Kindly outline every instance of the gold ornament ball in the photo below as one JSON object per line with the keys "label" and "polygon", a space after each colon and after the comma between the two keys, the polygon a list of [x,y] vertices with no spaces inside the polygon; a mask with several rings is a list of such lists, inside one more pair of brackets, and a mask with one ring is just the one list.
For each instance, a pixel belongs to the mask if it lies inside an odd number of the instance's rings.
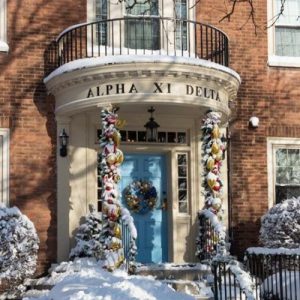
{"label": "gold ornament ball", "polygon": [[220,137],[220,131],[218,125],[214,125],[214,127],[212,131],[212,137],[216,139]]}
{"label": "gold ornament ball", "polygon": [[219,237],[216,235],[215,234],[212,240],[213,240],[213,243],[218,243],[219,241]]}
{"label": "gold ornament ball", "polygon": [[116,146],[119,147],[121,138],[121,136],[119,132],[115,131],[113,134],[113,140]]}
{"label": "gold ornament ball", "polygon": [[218,161],[222,160],[223,158],[223,153],[221,149],[216,155],[216,158],[214,158]]}
{"label": "gold ornament ball", "polygon": [[121,248],[120,244],[117,242],[112,242],[110,246],[110,249],[115,250],[117,250]]}
{"label": "gold ornament ball", "polygon": [[117,224],[114,229],[114,236],[118,238],[121,238],[121,230],[119,226]]}
{"label": "gold ornament ball", "polygon": [[106,158],[106,160],[107,164],[112,165],[116,162],[116,154],[114,153],[109,153]]}
{"label": "gold ornament ball", "polygon": [[207,163],[206,166],[208,170],[212,170],[214,166],[215,162],[215,161],[212,157],[209,157],[208,161],[207,159]]}
{"label": "gold ornament ball", "polygon": [[214,154],[217,154],[218,153],[220,149],[219,145],[215,142],[212,144],[211,152]]}
{"label": "gold ornament ball", "polygon": [[219,203],[215,203],[211,206],[217,211],[219,211],[221,207],[221,204]]}
{"label": "gold ornament ball", "polygon": [[208,179],[207,182],[209,186],[211,189],[215,186],[216,182],[216,180],[214,179]]}
{"label": "gold ornament ball", "polygon": [[124,157],[123,153],[119,148],[116,152],[116,163],[119,163],[120,164],[124,161]]}
{"label": "gold ornament ball", "polygon": [[119,182],[121,178],[120,175],[114,175],[113,178],[114,182],[117,183]]}

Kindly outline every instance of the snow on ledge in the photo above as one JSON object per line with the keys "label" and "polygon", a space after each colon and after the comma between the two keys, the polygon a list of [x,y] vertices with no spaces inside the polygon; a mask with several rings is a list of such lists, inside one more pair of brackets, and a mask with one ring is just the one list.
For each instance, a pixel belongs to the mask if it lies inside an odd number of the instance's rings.
{"label": "snow on ledge", "polygon": [[207,68],[213,69],[227,73],[231,75],[241,82],[241,79],[238,73],[231,69],[222,65],[209,61],[201,59],[181,56],[155,55],[114,55],[116,56],[97,57],[85,58],[76,60],[65,64],[61,66],[56,69],[46,77],[44,79],[44,83],[46,84],[52,79],[57,76],[70,72],[77,70],[100,66],[116,64],[137,63],[174,63],[206,67]]}
{"label": "snow on ledge", "polygon": [[273,248],[255,247],[251,247],[246,250],[246,253],[258,255],[300,255],[300,248],[295,248],[291,249],[280,247],[282,248]]}
{"label": "snow on ledge", "polygon": [[153,264],[141,265],[137,265],[137,269],[138,271],[142,271],[155,270],[155,271],[160,270],[171,270],[182,271],[189,270],[206,271],[210,271],[210,266],[206,264],[196,263],[185,263],[181,264],[173,263],[162,263],[160,264]]}
{"label": "snow on ledge", "polygon": [[9,51],[9,47],[7,43],[3,41],[0,40],[0,52],[8,52]]}

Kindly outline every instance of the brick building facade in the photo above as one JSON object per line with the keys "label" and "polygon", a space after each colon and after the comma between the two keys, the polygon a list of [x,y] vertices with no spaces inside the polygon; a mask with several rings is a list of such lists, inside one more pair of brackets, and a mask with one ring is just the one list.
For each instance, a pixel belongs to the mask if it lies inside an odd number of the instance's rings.
{"label": "brick building facade", "polygon": [[[39,255],[39,273],[43,273],[50,263],[57,260],[57,251],[63,253],[63,245],[58,246],[57,232],[61,230],[58,215],[59,198],[57,192],[58,165],[62,158],[56,159],[57,151],[57,130],[55,111],[55,97],[47,94],[44,78],[48,75],[47,50],[52,41],[64,30],[72,25],[85,22],[89,19],[86,1],[2,1],[0,8],[3,12],[2,20],[6,9],[6,37],[3,33],[0,40],[9,47],[9,51],[3,46],[0,56],[0,128],[9,133],[9,186],[4,199],[4,179],[2,183],[2,200],[11,206],[16,205],[32,220],[36,227],[41,241]],[[232,114],[229,119],[230,147],[228,154],[228,179],[229,183],[228,200],[228,219],[233,253],[240,254],[249,246],[257,245],[260,218],[272,204],[274,193],[274,183],[273,176],[276,168],[271,168],[269,162],[273,163],[273,147],[300,148],[300,127],[299,123],[300,109],[300,70],[295,56],[295,66],[269,66],[270,52],[268,45],[271,36],[265,28],[268,18],[268,1],[254,1],[256,26],[256,32],[251,20],[244,25],[244,20],[248,17],[249,7],[246,2],[239,4],[230,21],[218,22],[224,15],[223,7],[216,6],[215,1],[205,0],[198,3],[196,11],[196,20],[215,26],[224,31],[229,37],[229,67],[237,72],[242,80],[237,97],[231,101]],[[258,129],[249,127],[249,119],[253,116],[258,117],[260,121]],[[174,246],[174,252],[169,259],[174,261],[180,251]],[[195,216],[192,216],[191,226],[187,230],[195,231]],[[199,192],[196,187],[190,192],[195,194]],[[179,147],[177,151],[191,151]],[[2,180],[6,176],[3,166]],[[197,168],[192,172],[201,174]],[[188,106],[185,114],[189,116]],[[197,118],[201,121],[201,113]],[[199,202],[196,195],[194,201]],[[70,232],[72,227],[65,229]],[[187,133],[192,131],[187,127]],[[126,112],[130,116],[129,108]],[[194,180],[198,184],[200,180]]]}

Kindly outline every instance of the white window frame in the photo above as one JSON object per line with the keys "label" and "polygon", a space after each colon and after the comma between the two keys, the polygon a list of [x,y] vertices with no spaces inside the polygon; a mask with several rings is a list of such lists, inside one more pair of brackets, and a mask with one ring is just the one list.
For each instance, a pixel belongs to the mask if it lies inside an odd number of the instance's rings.
{"label": "white window frame", "polygon": [[268,139],[267,137],[267,155],[268,177],[268,207],[270,208],[274,206],[275,204],[275,196],[276,196],[275,192],[276,174],[276,166],[275,168],[276,160],[276,155],[275,151],[280,148],[293,149],[293,148],[300,149],[300,138],[269,137]]}
{"label": "white window frame", "polygon": [[0,153],[0,172],[2,172],[0,179],[1,179],[0,190],[0,203],[2,203],[7,206],[9,205],[9,135],[9,129],[1,128],[0,129],[0,134],[1,138],[0,142],[2,142],[1,144],[0,151],[3,153]]}
{"label": "white window frame", "polygon": [[[176,154],[176,170],[177,174],[176,179],[176,199],[178,210],[178,214],[181,215],[189,215],[190,213],[190,205],[191,191],[190,180],[191,182],[190,174],[190,170],[191,166],[190,161],[190,152],[188,151],[177,151]],[[186,204],[187,206],[186,211],[180,211],[179,196],[179,190],[180,192],[179,183],[179,177],[180,179],[178,168],[179,167],[178,162],[178,156],[180,155],[186,155],[186,160],[187,158],[186,165],[186,170],[187,172],[185,178],[186,178],[187,186],[186,185],[187,197]]]}
{"label": "white window frame", "polygon": [[9,51],[9,47],[7,43],[7,0],[0,0],[0,52],[7,52]]}
{"label": "white window frame", "polygon": [[[280,56],[276,56],[275,53],[275,26],[274,24],[268,28],[268,65],[270,66],[287,67],[300,67],[300,57]],[[269,25],[271,25],[274,20],[275,10],[276,9],[275,5],[275,0],[268,0],[268,4],[267,9],[268,13],[267,16]]]}

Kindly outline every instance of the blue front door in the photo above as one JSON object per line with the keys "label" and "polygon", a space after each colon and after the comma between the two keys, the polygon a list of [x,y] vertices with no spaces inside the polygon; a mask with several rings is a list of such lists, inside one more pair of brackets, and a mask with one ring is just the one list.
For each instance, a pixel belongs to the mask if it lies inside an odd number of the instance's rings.
{"label": "blue front door", "polygon": [[150,181],[157,191],[157,198],[156,203],[153,209],[144,214],[131,212],[138,232],[137,245],[138,250],[137,261],[143,263],[157,263],[166,262],[168,259],[167,253],[168,253],[167,220],[167,211],[163,205],[166,200],[166,161],[164,155],[136,154],[125,154],[125,158],[123,163],[121,166],[121,178],[120,191],[122,194],[122,204],[128,208],[124,196],[124,191],[126,187],[136,180],[145,180]]}

